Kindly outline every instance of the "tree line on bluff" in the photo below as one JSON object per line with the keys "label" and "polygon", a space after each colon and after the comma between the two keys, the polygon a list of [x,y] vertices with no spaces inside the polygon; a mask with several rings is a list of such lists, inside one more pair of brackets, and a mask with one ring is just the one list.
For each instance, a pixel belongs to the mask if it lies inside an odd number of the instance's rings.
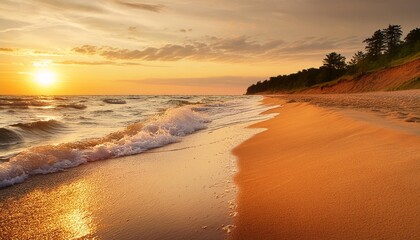
{"label": "tree line on bluff", "polygon": [[389,25],[387,28],[375,31],[372,36],[364,40],[365,45],[365,52],[361,51],[356,52],[350,61],[346,62],[346,58],[341,54],[334,52],[328,53],[323,61],[323,67],[305,69],[293,74],[285,75],[280,75],[276,77],[272,77],[268,80],[258,82],[250,86],[247,90],[247,94],[252,94],[264,92],[289,91],[313,86],[321,83],[328,82],[346,75],[363,74],[367,72],[381,67],[388,66],[394,61],[400,59],[417,54],[420,50],[420,28],[415,28],[408,33],[404,40],[401,40],[403,32],[400,25]]}

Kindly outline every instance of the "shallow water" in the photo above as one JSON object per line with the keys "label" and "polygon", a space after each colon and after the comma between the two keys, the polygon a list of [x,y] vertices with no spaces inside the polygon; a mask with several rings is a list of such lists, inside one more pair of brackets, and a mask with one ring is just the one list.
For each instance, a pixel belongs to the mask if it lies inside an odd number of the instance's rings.
{"label": "shallow water", "polygon": [[[244,128],[252,123],[267,119],[270,115],[258,115],[268,107],[259,105],[260,97],[239,97],[225,101],[206,104],[193,105],[193,112],[200,113],[200,119],[205,119],[203,129],[189,135],[179,136],[176,143],[153,149],[134,156],[120,157],[105,161],[99,161],[52,174],[32,176],[23,183],[0,190],[0,239],[41,239],[45,238],[66,239],[225,239],[235,229],[233,218],[237,216],[235,199],[237,190],[232,178],[237,170],[235,158],[230,152],[237,145],[263,129]],[[165,113],[157,115],[159,120],[165,122]],[[185,105],[168,111],[181,110],[191,105]],[[191,118],[181,118],[185,121]]]}
{"label": "shallow water", "polygon": [[0,98],[0,166],[0,187],[5,187],[22,182],[31,175],[52,173],[90,162],[142,153],[150,149],[161,147],[174,142],[182,141],[182,138],[199,130],[206,129],[212,130],[260,118],[257,113],[262,111],[263,107],[257,104],[261,97],[255,96],[60,96],[42,97],[28,96],[24,97],[4,96]]}

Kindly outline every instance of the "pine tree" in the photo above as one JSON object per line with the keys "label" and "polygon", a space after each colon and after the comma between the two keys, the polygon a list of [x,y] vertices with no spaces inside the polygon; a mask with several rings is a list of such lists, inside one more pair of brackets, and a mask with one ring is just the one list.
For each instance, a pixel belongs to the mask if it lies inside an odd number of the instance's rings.
{"label": "pine tree", "polygon": [[373,35],[373,36],[364,40],[363,42],[367,44],[365,48],[369,57],[376,58],[380,56],[383,52],[385,49],[385,38],[383,33],[381,30],[377,30]]}
{"label": "pine tree", "polygon": [[330,69],[344,69],[346,66],[345,60],[346,58],[340,54],[336,53],[337,52],[333,52],[329,54],[327,54],[325,59],[323,59],[324,66]]}
{"label": "pine tree", "polygon": [[387,48],[386,51],[391,54],[395,53],[396,48],[401,44],[402,30],[400,25],[389,25],[388,28],[384,29],[383,31],[385,39],[386,47]]}
{"label": "pine tree", "polygon": [[405,43],[410,46],[412,46],[416,44],[418,42],[420,42],[420,28],[415,28],[409,32],[405,38]]}
{"label": "pine tree", "polygon": [[349,65],[352,66],[356,65],[366,58],[366,54],[365,53],[361,51],[357,51],[349,62]]}

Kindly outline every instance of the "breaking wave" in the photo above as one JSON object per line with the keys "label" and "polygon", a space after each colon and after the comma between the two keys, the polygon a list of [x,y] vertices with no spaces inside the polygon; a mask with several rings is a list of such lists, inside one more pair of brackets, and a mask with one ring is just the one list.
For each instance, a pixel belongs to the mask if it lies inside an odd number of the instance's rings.
{"label": "breaking wave", "polygon": [[[0,164],[0,187],[5,187],[22,182],[31,175],[40,174],[46,174],[77,166],[88,162],[120,157],[136,154],[155,148],[179,141],[181,137],[192,133],[200,129],[204,129],[209,121],[205,116],[198,112],[193,111],[191,106],[185,106],[177,108],[168,109],[162,115],[153,117],[142,123],[137,123],[127,126],[124,130],[112,133],[102,138],[90,139],[74,142],[55,145],[49,145],[34,147],[28,149],[9,159],[9,161]],[[45,127],[53,127],[61,123],[51,120],[47,122],[26,124],[16,124],[15,127],[45,129]],[[9,134],[6,130],[4,134]]]}

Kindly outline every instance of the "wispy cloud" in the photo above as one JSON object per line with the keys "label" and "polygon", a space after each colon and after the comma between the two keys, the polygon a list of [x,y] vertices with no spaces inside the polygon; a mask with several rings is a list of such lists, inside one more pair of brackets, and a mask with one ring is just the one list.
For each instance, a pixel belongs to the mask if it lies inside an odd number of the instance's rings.
{"label": "wispy cloud", "polygon": [[11,55],[30,56],[61,56],[67,53],[68,52],[53,51],[49,51],[33,49],[17,48],[4,47],[0,48],[0,54]]}
{"label": "wispy cloud", "polygon": [[121,80],[119,81],[136,84],[151,85],[162,85],[183,86],[233,86],[238,87],[243,86],[247,86],[250,84],[262,79],[262,77],[252,76],[247,77],[239,76],[218,76],[216,77],[208,77],[186,78],[155,78],[135,80]]}
{"label": "wispy cloud", "polygon": [[251,53],[255,55],[264,54],[279,47],[284,42],[280,40],[276,40],[265,42],[260,42],[253,40],[250,37],[244,36],[233,38],[227,38],[207,37],[203,40],[190,40],[183,44],[167,44],[161,47],[147,47],[143,49],[132,49],[118,48],[107,46],[101,46],[85,45],[73,48],[72,51],[80,54],[89,55],[98,55],[108,59],[134,59],[150,61],[176,61],[185,59],[204,60],[241,61],[244,57],[251,58]]}
{"label": "wispy cloud", "polygon": [[0,52],[12,52],[16,51],[16,49],[10,48],[0,48]]}
{"label": "wispy cloud", "polygon": [[190,29],[181,29],[178,31],[184,33],[191,32],[192,31],[191,27]]}
{"label": "wispy cloud", "polygon": [[90,1],[78,1],[56,0],[34,0],[34,2],[38,5],[52,9],[59,10],[72,11],[91,12],[95,12],[100,13],[105,11],[105,9],[98,4],[94,3]]}
{"label": "wispy cloud", "polygon": [[[64,60],[55,62],[56,64],[77,65],[120,65],[145,66],[143,62],[152,61],[166,61],[170,62],[186,60],[230,62],[274,62],[289,59],[295,60],[309,58],[313,56],[319,57],[332,51],[349,52],[354,52],[362,41],[360,37],[351,36],[342,38],[309,37],[293,42],[287,42],[278,39],[267,41],[257,40],[248,36],[242,36],[230,38],[223,38],[208,36],[194,40],[187,40],[182,44],[166,44],[159,47],[147,47],[139,49],[132,49],[107,46],[83,45],[69,49],[65,49],[54,51],[5,47],[0,48],[0,54],[35,56],[72,56],[75,60],[70,60],[66,57]],[[79,55],[103,58],[103,61],[94,58],[88,61],[77,59]]]}
{"label": "wispy cloud", "polygon": [[326,51],[333,49],[340,48],[344,46],[348,46],[352,47],[358,45],[362,42],[362,38],[354,36],[347,37],[340,38],[320,37],[319,38],[313,37],[309,37],[299,40],[292,42],[285,47],[281,51],[285,53],[297,53],[315,51],[321,50]]}
{"label": "wispy cloud", "polygon": [[84,61],[70,60],[67,60],[63,61],[57,61],[53,62],[54,64],[65,65],[87,65],[92,66],[105,65],[124,66],[149,66],[144,64],[135,62],[125,62],[105,61]]}
{"label": "wispy cloud", "polygon": [[124,6],[139,10],[143,10],[155,12],[160,12],[164,9],[164,5],[158,4],[139,3],[137,1],[136,3],[127,1],[119,0],[117,0],[116,3],[117,3]]}
{"label": "wispy cloud", "polygon": [[231,38],[221,38],[208,36],[199,40],[188,40],[183,44],[167,44],[160,47],[148,47],[141,49],[133,49],[119,48],[107,46],[101,46],[85,45],[73,48],[72,51],[79,54],[88,55],[96,55],[107,59],[116,60],[167,61],[193,60],[212,61],[223,61],[232,62],[255,61],[274,61],[287,58],[292,58],[297,59],[301,56],[305,56],[325,54],[345,48],[352,51],[360,45],[361,38],[353,36],[341,38],[329,38],[323,37],[319,38],[313,37],[308,37],[298,41],[288,42],[281,40],[259,41],[247,36],[243,36]]}
{"label": "wispy cloud", "polygon": [[54,64],[65,65],[114,65],[114,62],[110,61],[80,61],[70,60],[66,60],[64,61],[55,61]]}

